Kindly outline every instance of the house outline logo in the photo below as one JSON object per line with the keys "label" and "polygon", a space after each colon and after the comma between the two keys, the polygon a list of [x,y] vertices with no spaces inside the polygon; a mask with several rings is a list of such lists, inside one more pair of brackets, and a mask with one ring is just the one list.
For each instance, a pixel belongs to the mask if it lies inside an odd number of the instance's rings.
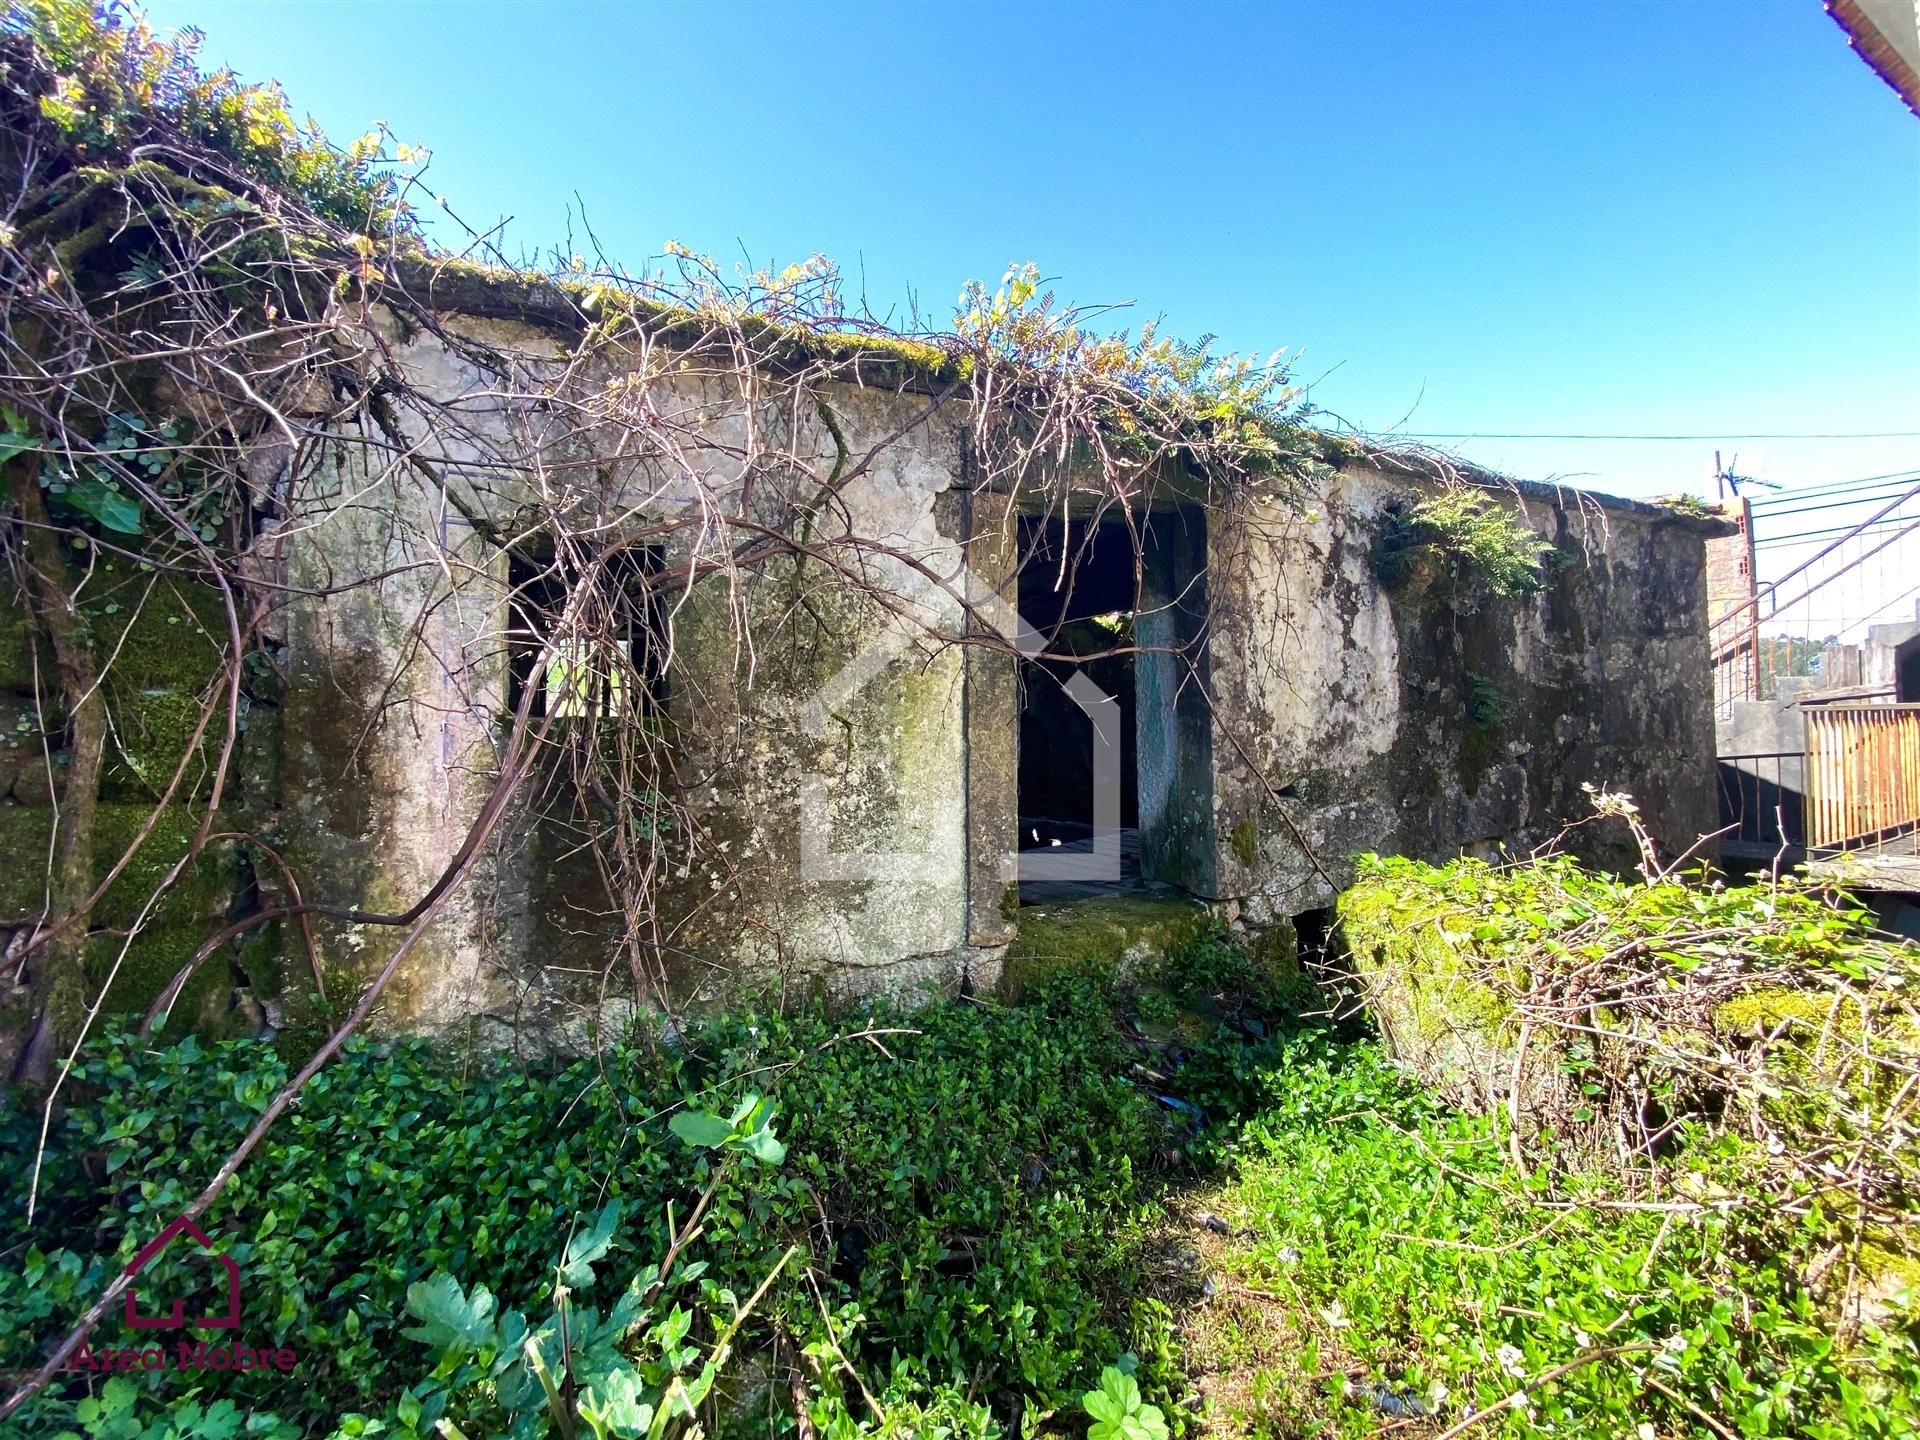
{"label": "house outline logo", "polygon": [[[1061,687],[1092,724],[1093,740],[1091,850],[1084,852],[1011,852],[1002,858],[1002,874],[1007,881],[1116,881],[1120,879],[1121,743],[1119,703],[1078,670]],[[877,637],[795,709],[802,730],[816,741],[826,735],[830,718],[894,660],[936,630],[937,618],[913,619],[895,610]],[[896,872],[901,863],[921,857],[916,853],[835,851],[828,840],[831,806],[826,775],[810,770],[799,783],[801,872],[803,880],[876,880]],[[1024,657],[1044,653],[1047,640],[991,585],[982,580],[962,561],[953,577],[934,582],[916,574],[919,583],[897,598],[903,608],[920,606],[924,617],[940,610],[942,600],[959,602],[962,615],[972,615]]]}
{"label": "house outline logo", "polygon": [[184,1303],[177,1299],[171,1302],[171,1315],[159,1317],[141,1316],[137,1310],[137,1293],[130,1282],[124,1298],[125,1323],[133,1329],[237,1329],[240,1322],[240,1266],[230,1257],[215,1251],[211,1240],[187,1215],[182,1215],[167,1226],[129,1261],[122,1272],[129,1282],[156,1256],[181,1234],[187,1235],[225,1270],[227,1298],[225,1315],[187,1321]]}

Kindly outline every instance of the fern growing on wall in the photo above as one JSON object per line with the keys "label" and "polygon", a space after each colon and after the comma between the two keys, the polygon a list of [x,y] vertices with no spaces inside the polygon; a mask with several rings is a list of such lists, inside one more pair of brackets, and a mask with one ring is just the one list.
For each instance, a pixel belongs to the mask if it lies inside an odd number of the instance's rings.
{"label": "fern growing on wall", "polygon": [[1454,482],[1393,515],[1383,535],[1376,560],[1376,574],[1388,590],[1406,589],[1423,573],[1429,580],[1447,574],[1457,588],[1477,585],[1498,599],[1524,598],[1544,590],[1543,554],[1551,548],[1517,513],[1482,488]]}

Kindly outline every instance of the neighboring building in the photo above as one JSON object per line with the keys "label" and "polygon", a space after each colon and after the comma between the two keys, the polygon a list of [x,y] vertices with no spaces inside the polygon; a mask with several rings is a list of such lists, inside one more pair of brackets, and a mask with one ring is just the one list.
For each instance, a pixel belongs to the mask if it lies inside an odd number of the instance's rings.
{"label": "neighboring building", "polygon": [[[1920,621],[1871,622],[1910,606],[1915,556],[1920,552],[1920,480],[1897,473],[1725,504],[1739,531],[1708,541],[1709,631],[1713,659],[1723,857],[1732,865],[1765,868],[1810,863],[1817,874],[1843,877],[1904,927],[1914,923],[1900,896],[1920,890]],[[1764,584],[1756,579],[1755,550],[1777,557]]]}
{"label": "neighboring building", "polygon": [[1862,59],[1893,89],[1916,115],[1920,115],[1920,7],[1911,0],[1827,0],[1826,8],[1847,35]]}

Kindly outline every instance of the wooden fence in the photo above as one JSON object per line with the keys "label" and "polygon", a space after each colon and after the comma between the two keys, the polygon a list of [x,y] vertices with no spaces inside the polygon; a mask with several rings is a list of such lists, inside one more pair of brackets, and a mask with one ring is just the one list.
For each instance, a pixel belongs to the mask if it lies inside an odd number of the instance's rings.
{"label": "wooden fence", "polygon": [[1920,822],[1920,704],[1837,704],[1806,706],[1805,827],[1809,848],[1858,849],[1914,829]]}

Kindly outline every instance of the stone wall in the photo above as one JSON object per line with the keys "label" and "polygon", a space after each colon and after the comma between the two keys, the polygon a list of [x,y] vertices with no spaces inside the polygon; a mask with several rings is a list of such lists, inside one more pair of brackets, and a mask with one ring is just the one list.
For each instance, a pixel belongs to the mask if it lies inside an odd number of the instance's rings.
{"label": "stone wall", "polygon": [[[908,613],[891,614],[837,582],[822,560],[785,557],[693,580],[663,603],[670,674],[657,723],[673,734],[675,769],[653,780],[684,811],[647,840],[658,902],[638,940],[589,845],[595,814],[536,772],[381,1003],[380,1027],[433,1032],[482,1047],[581,1048],[649,995],[683,1011],[747,991],[912,992],[994,987],[1017,926],[1019,684],[1011,655],[950,642],[972,622],[1013,638],[1021,503],[969,489],[967,416],[895,372],[885,384],[826,383],[804,395],[719,393],[640,353],[611,352],[569,375],[569,394],[604,398],[641,373],[647,398],[688,439],[671,473],[547,408],[571,342],[548,327],[458,312],[431,333],[390,328],[391,355],[459,420],[428,431],[401,413],[325,452],[296,487],[305,508],[280,525],[289,602],[273,627],[280,681],[250,686],[250,737],[222,813],[282,847],[308,901],[391,917],[414,906],[465,847],[498,784],[509,727],[509,535],[533,504],[620,535],[656,528],[667,570],[690,558],[701,502],[738,499],[750,429],[823,483],[843,455],[864,457],[837,495],[852,532],[894,548],[861,560]],[[1384,586],[1376,559],[1391,514],[1436,481],[1353,457],[1318,494],[1231,511],[1184,493],[1146,515],[1135,674],[1141,862],[1149,875],[1250,923],[1270,925],[1328,904],[1360,849],[1434,857],[1538,842],[1586,812],[1582,783],[1632,791],[1671,852],[1713,826],[1713,780],[1702,539],[1725,523],[1535,486],[1507,494],[1551,547],[1544,594],[1500,602],[1424,577]],[[291,935],[263,929],[224,971],[212,965],[182,1005],[202,1027],[315,1031],[324,1016]],[[280,897],[247,848],[222,842],[161,913],[169,945],[146,969],[170,973],[186,936]],[[207,676],[127,669],[124,750],[171,766],[167,717],[197,707]],[[405,927],[324,919],[313,928],[335,1015],[391,955]],[[12,851],[45,845],[25,733],[0,759]],[[108,818],[154,789],[124,764],[109,775]],[[187,596],[141,623],[205,625]],[[1592,848],[1626,863],[1632,852],[1595,829]],[[129,649],[177,660],[191,645]],[[24,917],[36,902],[23,888],[6,906]]]}
{"label": "stone wall", "polygon": [[[154,890],[188,850],[214,796],[217,755],[229,720],[218,640],[227,627],[222,596],[211,586],[151,568],[124,554],[98,560],[82,612],[102,652],[114,657],[102,685],[108,719],[108,739],[94,824],[94,867],[101,878],[133,852],[95,910],[85,959],[88,985],[107,988],[109,1011],[142,1011],[211,935],[235,917],[272,902],[278,882],[263,853],[229,835],[273,836],[280,788],[278,691],[268,675],[244,674],[233,761],[222,781],[209,841],[195,864],[155,903]],[[23,613],[0,611],[0,857],[0,944],[21,941],[44,909],[56,814],[65,800],[67,757],[51,650]],[[168,1033],[243,1034],[279,1028],[313,982],[298,960],[282,962],[279,928],[269,923],[202,966],[172,1005]],[[194,731],[209,705],[213,711],[196,745]]]}
{"label": "stone wall", "polygon": [[[680,764],[662,783],[690,808],[700,837],[690,864],[683,832],[661,836],[657,925],[641,949],[619,946],[618,905],[588,847],[588,820],[538,776],[382,1004],[388,1026],[471,1033],[479,1043],[583,1044],[589,1027],[631,1013],[635,966],[680,1009],[748,988],[866,990],[958,983],[970,961],[963,653],[916,638],[922,624],[958,633],[959,603],[901,565],[875,559],[876,577],[918,607],[908,623],[839,588],[820,563],[785,560],[701,579],[663,604],[671,673],[664,707]],[[556,451],[544,445],[536,410],[437,336],[396,337],[395,352],[419,386],[462,409],[464,437],[445,467],[459,491],[452,506],[402,472],[356,473],[373,449],[342,445],[343,467],[290,552],[293,581],[320,594],[295,602],[288,625],[288,829],[321,901],[373,910],[401,910],[455,857],[500,771],[507,718],[507,559],[477,536],[537,498],[618,533],[685,517],[701,486],[730,503],[744,426],[791,427],[778,441],[827,477],[838,450],[816,409],[744,408],[736,397],[662,380],[652,398],[699,435],[688,461],[699,484],[594,453],[591,435]],[[926,415],[926,397],[834,384],[819,391],[850,451],[873,459],[838,495],[859,535],[882,538],[941,574],[958,574],[964,519],[958,418]],[[502,322],[449,316],[448,329],[535,365],[558,352],[539,331]],[[333,928],[330,959],[364,980],[399,939],[390,927]],[[673,530],[662,563],[684,562],[694,532]],[[437,547],[451,551],[450,567],[420,565]]]}
{"label": "stone wall", "polygon": [[[1582,784],[1631,792],[1670,856],[1714,828],[1713,733],[1704,615],[1703,538],[1725,522],[1543,486],[1519,486],[1506,496],[1546,542],[1546,590],[1530,600],[1499,600],[1420,574],[1396,590],[1383,585],[1375,562],[1389,514],[1429,484],[1354,462],[1300,511],[1275,505],[1236,526],[1215,525],[1212,558],[1216,872],[1215,898],[1235,902],[1254,918],[1296,914],[1328,904],[1350,877],[1349,856],[1367,850],[1435,859],[1538,844],[1589,812]],[[1579,846],[1606,864],[1632,865],[1636,852],[1621,826],[1578,835]]]}

